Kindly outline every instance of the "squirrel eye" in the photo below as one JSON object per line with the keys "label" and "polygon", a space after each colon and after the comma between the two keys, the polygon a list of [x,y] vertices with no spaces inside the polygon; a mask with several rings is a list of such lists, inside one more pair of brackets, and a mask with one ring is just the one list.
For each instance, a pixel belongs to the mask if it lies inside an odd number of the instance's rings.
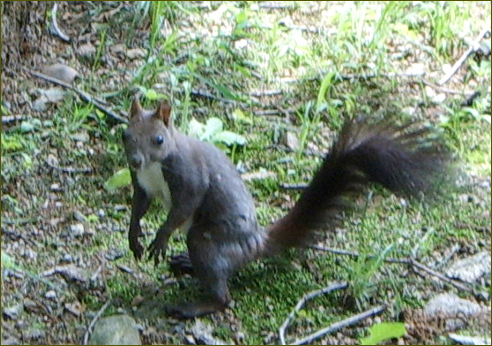
{"label": "squirrel eye", "polygon": [[164,139],[162,135],[157,135],[155,138],[155,140],[156,144],[161,145],[164,141]]}

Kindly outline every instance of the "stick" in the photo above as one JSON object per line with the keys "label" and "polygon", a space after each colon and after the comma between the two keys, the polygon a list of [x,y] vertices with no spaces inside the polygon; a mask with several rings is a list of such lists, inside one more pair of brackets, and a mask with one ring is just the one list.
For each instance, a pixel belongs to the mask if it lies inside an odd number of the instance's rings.
{"label": "stick", "polygon": [[57,14],[58,4],[55,2],[53,6],[52,13],[52,21],[54,29],[56,33],[62,40],[66,42],[70,42],[70,37],[63,32],[61,30],[58,25],[56,17]]}
{"label": "stick", "polygon": [[51,168],[67,173],[71,173],[75,174],[82,173],[88,173],[92,172],[92,168],[88,167],[77,168],[69,167],[64,167],[53,165],[49,160],[45,160],[45,161]]}
{"label": "stick", "polygon": [[22,121],[28,118],[24,115],[10,115],[8,116],[2,116],[1,119],[1,123],[3,124],[7,124],[11,122],[20,121]]}
{"label": "stick", "polygon": [[96,98],[87,93],[72,86],[64,82],[41,73],[33,71],[23,67],[24,70],[34,76],[52,83],[74,91],[84,100],[89,103],[94,105],[98,109],[105,113],[107,115],[123,123],[127,124],[128,120],[103,106],[98,103]]}
{"label": "stick", "polygon": [[386,305],[380,305],[376,307],[356,315],[335,323],[327,327],[304,338],[296,340],[292,345],[300,345],[310,343],[314,340],[326,334],[331,333],[342,328],[358,323],[363,320],[370,317],[380,313],[386,309]]}
{"label": "stick", "polygon": [[319,290],[314,291],[304,295],[299,301],[294,308],[290,313],[282,325],[279,329],[279,333],[280,339],[282,345],[286,345],[285,340],[285,331],[291,321],[294,317],[297,311],[299,311],[306,302],[320,295],[329,293],[335,290],[346,289],[349,285],[345,282],[340,283],[336,283]]}
{"label": "stick", "polygon": [[444,84],[451,79],[451,78],[464,63],[466,60],[471,54],[479,49],[480,40],[488,33],[490,32],[490,28],[487,27],[482,29],[482,30],[470,46],[461,57],[453,66],[449,72],[438,82],[439,86]]}
{"label": "stick", "polygon": [[108,300],[97,313],[92,320],[89,325],[84,335],[83,344],[83,345],[87,345],[88,344],[88,340],[94,326],[99,319],[107,308],[108,308],[111,302],[111,300]]}
{"label": "stick", "polygon": [[435,84],[425,80],[422,80],[423,83],[440,92],[445,93],[458,95],[471,96],[475,94],[477,92],[462,92],[446,88],[435,85]]}
{"label": "stick", "polygon": [[[464,291],[469,292],[476,296],[478,293],[471,287],[466,286],[449,278],[438,272],[418,262],[411,258],[387,258],[383,260],[388,263],[393,263],[406,264],[422,270],[431,275],[436,277],[445,282],[448,283],[457,288]],[[336,249],[327,248],[319,246],[311,246],[309,247],[321,251],[329,252],[337,254],[346,255],[354,257],[358,257],[361,255],[359,253]],[[374,258],[376,255],[368,255],[367,258]]]}

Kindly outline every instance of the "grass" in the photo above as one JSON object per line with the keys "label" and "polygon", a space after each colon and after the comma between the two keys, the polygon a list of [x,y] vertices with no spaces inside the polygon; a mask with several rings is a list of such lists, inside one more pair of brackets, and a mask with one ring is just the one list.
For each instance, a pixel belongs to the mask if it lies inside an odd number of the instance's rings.
{"label": "grass", "polygon": [[[94,61],[82,63],[92,72],[92,79],[80,81],[85,90],[100,90],[117,108],[128,110],[131,94],[136,87],[144,92],[143,105],[151,109],[162,96],[171,100],[177,127],[188,133],[193,118],[204,124],[212,117],[219,118],[225,130],[244,136],[248,143],[227,148],[229,156],[242,172],[271,172],[273,176],[247,182],[255,199],[260,223],[266,225],[286,212],[300,192],[283,190],[280,184],[307,183],[322,160],[316,153],[325,151],[346,118],[364,114],[370,118],[424,119],[442,130],[465,175],[490,180],[490,58],[479,61],[470,58],[447,86],[458,91],[471,90],[482,93],[469,107],[462,107],[463,96],[446,95],[445,101],[436,104],[419,78],[384,78],[384,74],[412,72],[423,65],[424,78],[436,82],[443,74],[443,65],[452,65],[490,17],[490,3],[423,2],[288,3],[284,9],[267,10],[258,2],[210,3],[210,8],[201,9],[187,2],[144,2],[110,19],[115,27],[106,24],[95,34],[99,42]],[[415,256],[420,262],[434,266],[455,242],[476,249],[490,249],[490,239],[475,230],[481,227],[490,228],[490,195],[484,190],[468,184],[466,191],[449,193],[441,202],[433,205],[415,203],[408,205],[381,189],[360,199],[356,213],[348,213],[341,228],[327,236],[326,245],[366,255],[379,254],[375,259],[342,257],[311,251],[290,250],[284,257],[251,264],[230,281],[235,306],[224,315],[205,317],[217,336],[232,342],[238,330],[244,332],[246,344],[278,341],[274,334],[302,295],[336,280],[348,280],[351,289],[317,299],[298,316],[288,335],[304,335],[383,301],[392,307],[381,317],[387,321],[398,321],[401,311],[421,307],[433,293],[443,291],[442,283],[413,276],[400,265],[382,263],[383,258]],[[91,106],[67,97],[50,115],[25,132],[20,126],[2,130],[2,216],[10,220],[34,218],[34,226],[48,230],[37,252],[37,261],[32,264],[2,242],[2,248],[29,272],[40,274],[69,252],[92,271],[110,249],[123,252],[123,258],[108,263],[100,279],[104,285],[81,297],[88,310],[97,311],[109,297],[117,300],[120,307],[130,312],[132,299],[150,287],[164,287],[157,299],[165,304],[200,295],[192,279],[179,279],[176,285],[162,286],[162,277],[168,275],[167,264],[156,269],[151,262],[136,263],[128,250],[126,231],[129,223],[130,186],[108,192],[102,188],[105,182],[126,164],[120,138],[125,125],[115,124]],[[123,42],[132,48],[146,48],[147,58],[113,69],[104,58],[117,38],[116,28],[130,22]],[[61,236],[73,221],[73,211],[80,211],[91,220],[83,225],[94,232],[79,239]],[[46,176],[45,163],[51,152],[58,160],[58,166],[93,167],[91,174],[70,174],[57,170]],[[164,217],[155,204],[142,222],[148,244]],[[299,149],[287,149],[280,143],[288,130],[299,138]],[[109,76],[120,73],[130,77],[128,83],[106,85],[100,73]],[[167,254],[185,251],[184,235],[174,236]],[[63,191],[49,201],[51,184],[62,184]],[[250,96],[256,90],[280,91],[274,96]],[[257,116],[254,112],[265,109],[279,110],[274,116]],[[133,268],[134,276],[116,269],[116,263]],[[89,134],[87,142],[76,139],[80,133]],[[37,184],[32,175],[41,175],[44,184]],[[197,97],[197,89],[214,96]],[[463,194],[473,195],[472,202],[463,201]],[[67,289],[66,299],[73,299],[72,288]],[[143,23],[151,23],[142,37]],[[358,327],[355,338],[366,334]],[[33,194],[40,197],[29,201],[24,198]],[[30,180],[17,188],[13,187],[25,179]]]}

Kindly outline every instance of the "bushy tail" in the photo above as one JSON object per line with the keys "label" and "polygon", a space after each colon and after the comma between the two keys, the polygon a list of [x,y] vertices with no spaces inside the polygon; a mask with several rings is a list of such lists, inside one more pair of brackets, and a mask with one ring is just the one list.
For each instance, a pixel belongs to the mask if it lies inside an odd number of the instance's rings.
{"label": "bushy tail", "polygon": [[334,216],[348,206],[343,199],[358,192],[371,183],[378,183],[395,193],[409,197],[435,192],[437,182],[446,176],[449,159],[449,154],[430,129],[414,124],[399,126],[387,122],[371,125],[351,120],[346,122],[338,138],[327,155],[321,167],[292,210],[286,215],[268,228],[267,254],[274,253],[283,248],[305,245],[312,237],[317,229],[332,222]]}

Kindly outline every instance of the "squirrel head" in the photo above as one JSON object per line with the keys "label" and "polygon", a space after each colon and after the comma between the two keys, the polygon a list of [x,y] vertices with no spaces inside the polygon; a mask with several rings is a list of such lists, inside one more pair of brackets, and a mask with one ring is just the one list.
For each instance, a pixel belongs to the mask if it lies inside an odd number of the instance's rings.
{"label": "squirrel head", "polygon": [[173,135],[174,133],[174,128],[171,116],[171,107],[167,101],[161,101],[156,110],[152,111],[143,109],[137,96],[134,98],[131,106],[129,126],[123,134],[123,140],[126,154],[131,170],[137,170],[147,168],[150,164],[164,160],[172,151],[175,146]]}

